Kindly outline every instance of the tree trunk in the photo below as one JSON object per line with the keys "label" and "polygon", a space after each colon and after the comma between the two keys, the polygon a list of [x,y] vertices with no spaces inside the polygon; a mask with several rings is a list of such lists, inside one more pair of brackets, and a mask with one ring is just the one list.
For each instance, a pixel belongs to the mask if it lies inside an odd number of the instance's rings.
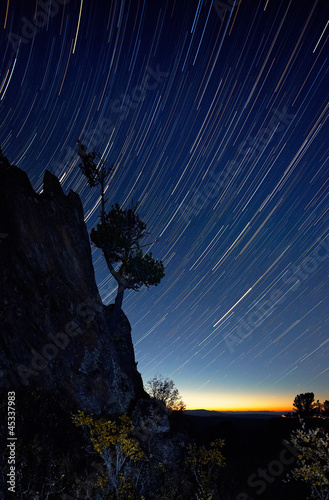
{"label": "tree trunk", "polygon": [[122,305],[124,292],[126,288],[126,284],[123,277],[119,272],[115,270],[108,256],[107,252],[103,250],[104,256],[109,269],[112,275],[116,280],[118,284],[118,288],[116,297],[114,307],[111,323],[112,330],[116,330],[118,325],[121,313],[121,309]]}
{"label": "tree trunk", "polygon": [[123,297],[125,289],[125,285],[121,283],[118,283],[118,288],[117,295],[115,301],[112,319],[111,321],[111,325],[114,331],[116,329],[119,323],[121,313],[121,309],[123,300]]}

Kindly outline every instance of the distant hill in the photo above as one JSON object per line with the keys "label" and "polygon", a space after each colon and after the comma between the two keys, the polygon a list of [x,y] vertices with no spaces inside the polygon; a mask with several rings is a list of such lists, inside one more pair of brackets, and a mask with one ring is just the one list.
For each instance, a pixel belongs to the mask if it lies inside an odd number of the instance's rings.
{"label": "distant hill", "polygon": [[287,412],[271,411],[219,411],[211,410],[198,409],[194,410],[187,410],[184,412],[188,415],[200,417],[220,417],[224,418],[241,417],[245,418],[246,417],[250,417],[254,418],[256,417],[263,418],[267,418],[280,417]]}

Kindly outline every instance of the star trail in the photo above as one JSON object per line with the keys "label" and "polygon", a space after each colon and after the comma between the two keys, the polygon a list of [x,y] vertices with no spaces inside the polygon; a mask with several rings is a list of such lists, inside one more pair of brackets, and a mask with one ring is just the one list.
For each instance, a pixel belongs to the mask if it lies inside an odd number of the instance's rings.
{"label": "star trail", "polygon": [[[154,257],[164,261],[166,275],[158,287],[125,294],[123,308],[130,321],[138,368],[145,382],[158,373],[173,378],[188,408],[229,409],[291,409],[295,394],[314,391],[316,399],[329,399],[328,287],[329,239],[328,223],[329,3],[319,0],[210,1],[120,0],[4,0],[0,7],[1,36],[0,101],[0,145],[9,160],[27,172],[35,189],[40,193],[45,169],[57,175],[65,192],[74,189],[82,198],[88,230],[96,224],[100,209],[100,195],[89,188],[78,167],[76,143],[79,138],[89,151],[97,150],[113,169],[106,188],[108,207],[115,201],[127,207],[132,200],[139,203],[139,213],[151,233],[145,241]],[[116,287],[99,250],[92,248],[96,279],[104,304],[114,302]]]}

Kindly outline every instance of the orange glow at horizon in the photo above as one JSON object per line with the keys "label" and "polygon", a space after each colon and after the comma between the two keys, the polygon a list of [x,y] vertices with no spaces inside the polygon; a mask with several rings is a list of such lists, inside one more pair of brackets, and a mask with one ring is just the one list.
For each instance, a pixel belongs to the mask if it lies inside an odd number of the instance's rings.
{"label": "orange glow at horizon", "polygon": [[293,411],[293,402],[294,396],[283,394],[274,395],[264,394],[226,393],[222,393],[212,392],[212,391],[200,393],[185,391],[182,394],[182,398],[186,405],[186,409],[190,410],[195,409],[203,409],[211,411],[271,411],[286,412]]}
{"label": "orange glow at horizon", "polygon": [[186,410],[199,410],[201,409],[209,411],[229,412],[234,411],[238,412],[245,411],[269,411],[269,412],[273,411],[280,412],[284,413],[293,411],[292,407],[287,408],[277,407],[268,408],[268,407],[248,407],[240,408],[242,407],[235,408],[237,407],[231,408],[233,407],[225,408],[212,408],[214,407],[209,408],[199,407],[191,408],[187,407]]}

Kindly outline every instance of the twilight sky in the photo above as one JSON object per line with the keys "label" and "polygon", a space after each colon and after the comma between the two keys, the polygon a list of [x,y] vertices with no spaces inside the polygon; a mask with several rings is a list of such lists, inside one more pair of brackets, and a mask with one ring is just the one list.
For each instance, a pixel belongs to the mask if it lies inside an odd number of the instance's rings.
{"label": "twilight sky", "polygon": [[[144,243],[159,240],[149,247],[155,257],[163,260],[167,274],[159,286],[138,292],[126,291],[123,308],[131,323],[136,357],[144,383],[157,373],[173,378],[188,408],[229,409],[290,409],[296,393],[314,392],[317,400],[329,399],[329,318],[328,287],[329,241],[328,221],[329,3],[325,0],[187,0],[2,0],[0,8],[1,35],[0,98],[0,144],[9,160],[27,172],[35,189],[40,191],[46,168],[58,176],[66,193],[72,188],[82,197],[88,230],[96,224],[100,208],[98,192],[89,188],[79,170],[75,144],[79,137],[88,150],[98,150],[106,162],[115,166],[107,187],[108,204],[139,202],[139,213],[151,233]],[[111,278],[99,250],[93,249],[96,277],[102,299],[107,304],[114,301],[117,283]]]}

